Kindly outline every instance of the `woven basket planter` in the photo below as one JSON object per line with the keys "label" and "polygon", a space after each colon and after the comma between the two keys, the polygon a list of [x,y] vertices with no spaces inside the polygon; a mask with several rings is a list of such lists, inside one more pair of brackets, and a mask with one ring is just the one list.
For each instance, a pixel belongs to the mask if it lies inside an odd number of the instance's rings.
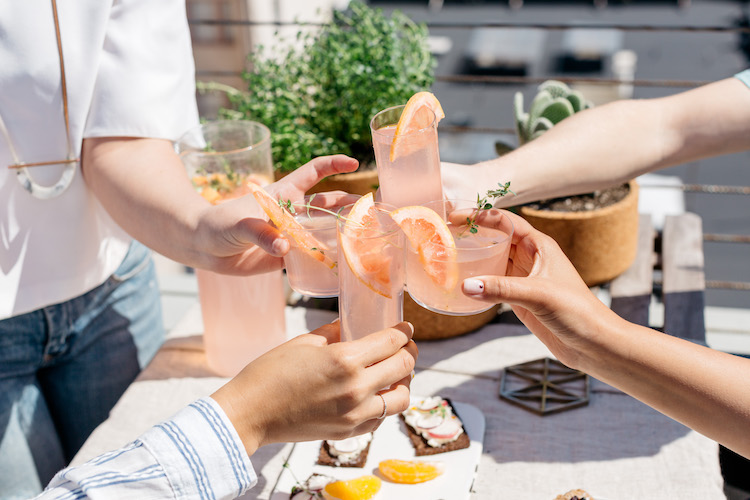
{"label": "woven basket planter", "polygon": [[636,256],[638,229],[638,184],[633,180],[629,182],[630,191],[622,200],[608,207],[585,212],[568,212],[532,209],[528,207],[521,207],[519,213],[537,229],[552,237],[571,261],[587,285],[592,286],[608,282],[621,274],[630,267]]}

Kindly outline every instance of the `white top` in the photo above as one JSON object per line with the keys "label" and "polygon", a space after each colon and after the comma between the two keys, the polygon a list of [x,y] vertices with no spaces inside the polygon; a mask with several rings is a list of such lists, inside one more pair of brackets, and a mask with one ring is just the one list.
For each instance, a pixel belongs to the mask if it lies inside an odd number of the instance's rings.
{"label": "white top", "polygon": [[105,453],[80,466],[70,467],[59,472],[36,500],[67,500],[87,498],[140,499],[175,498],[198,499],[229,499],[242,495],[257,483],[257,477],[241,440],[220,406],[207,396],[191,404],[172,418],[155,426],[133,442],[119,449]]}
{"label": "white top", "polygon": [[[132,136],[175,140],[185,131],[198,124],[193,56],[184,0],[130,0],[126,2],[99,0],[58,1],[58,9],[68,93],[71,141],[79,156],[83,137]],[[33,197],[15,180],[16,172],[7,168],[13,161],[7,140],[0,134],[0,320],[73,298],[103,283],[122,262],[131,239],[107,214],[84,183],[79,166],[72,184],[62,195],[46,201]],[[50,0],[0,1],[0,113],[20,161],[29,163],[65,159],[68,151],[62,107],[61,79],[57,44]],[[50,186],[60,179],[61,165],[28,168],[37,183]]]}

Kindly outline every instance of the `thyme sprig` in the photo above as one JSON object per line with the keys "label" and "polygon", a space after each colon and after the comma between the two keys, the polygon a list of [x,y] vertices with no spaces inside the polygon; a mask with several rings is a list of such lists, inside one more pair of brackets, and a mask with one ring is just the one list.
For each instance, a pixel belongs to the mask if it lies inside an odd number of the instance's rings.
{"label": "thyme sprig", "polygon": [[488,210],[494,207],[494,202],[498,199],[510,194],[516,195],[510,188],[510,181],[503,183],[498,183],[499,188],[488,190],[483,198],[478,192],[477,197],[476,209],[471,216],[466,218],[466,224],[470,233],[475,234],[478,232],[478,225],[476,221],[477,216],[481,210]]}

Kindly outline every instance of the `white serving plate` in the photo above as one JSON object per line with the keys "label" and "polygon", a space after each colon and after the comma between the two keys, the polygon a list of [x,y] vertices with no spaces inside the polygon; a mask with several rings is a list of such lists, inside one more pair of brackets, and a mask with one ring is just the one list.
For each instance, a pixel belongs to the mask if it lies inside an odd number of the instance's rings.
{"label": "white serving plate", "polygon": [[[482,452],[485,427],[484,415],[474,406],[450,399],[457,414],[461,419],[471,442],[469,448],[428,456],[416,457],[411,443],[405,432],[405,425],[397,415],[389,416],[374,434],[366,463],[364,468],[331,467],[316,464],[318,457],[321,441],[296,443],[288,459],[288,468],[283,469],[271,496],[271,500],[288,500],[292,489],[296,484],[294,477],[303,482],[313,473],[323,474],[343,480],[351,479],[370,474],[378,475],[377,471],[379,462],[388,459],[413,459],[444,462],[445,472],[440,476],[428,482],[413,485],[393,483],[383,479],[381,490],[373,499],[410,500],[425,498],[432,500],[468,500]],[[412,397],[412,401],[423,399]]]}

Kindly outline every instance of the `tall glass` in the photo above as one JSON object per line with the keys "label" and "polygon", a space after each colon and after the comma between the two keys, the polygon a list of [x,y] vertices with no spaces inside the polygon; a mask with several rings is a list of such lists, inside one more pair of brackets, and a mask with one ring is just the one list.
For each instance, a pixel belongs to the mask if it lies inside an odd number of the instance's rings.
{"label": "tall glass", "polygon": [[339,213],[338,230],[339,252],[339,313],[341,325],[341,339],[345,341],[356,340],[369,334],[397,324],[403,320],[403,286],[405,278],[404,251],[404,234],[388,213],[396,207],[376,202],[371,212],[376,216],[373,222],[366,227],[346,223],[351,206],[342,208]]}
{"label": "tall glass", "polygon": [[399,207],[410,205],[418,205],[443,198],[437,131],[437,123],[434,112],[427,107],[422,111],[431,114],[432,122],[429,126],[409,133],[400,138],[403,146],[400,150],[402,154],[391,161],[390,155],[396,127],[405,105],[401,105],[382,110],[374,116],[370,124],[377,167],[381,201]]}
{"label": "tall glass", "polygon": [[[282,270],[244,277],[224,275],[205,270],[196,270],[204,329],[204,344],[209,367],[221,376],[231,377],[238,373],[247,363],[286,340],[284,284]],[[257,122],[228,120],[209,122],[187,132],[176,144],[176,148],[196,189],[214,205],[248,193],[247,182],[266,185],[273,181],[270,130]],[[267,218],[252,196],[247,196],[247,204],[252,207],[247,215],[251,217]]]}
{"label": "tall glass", "polygon": [[421,254],[410,242],[407,246],[406,257],[406,281],[409,294],[418,304],[434,312],[456,316],[476,314],[492,308],[492,304],[467,297],[462,291],[462,281],[470,277],[484,275],[505,275],[514,228],[511,220],[499,210],[493,209],[491,214],[493,225],[482,225],[482,214],[476,211],[476,201],[446,200],[436,200],[423,205],[441,215],[446,221],[455,243],[455,249],[434,242],[428,244]]}

